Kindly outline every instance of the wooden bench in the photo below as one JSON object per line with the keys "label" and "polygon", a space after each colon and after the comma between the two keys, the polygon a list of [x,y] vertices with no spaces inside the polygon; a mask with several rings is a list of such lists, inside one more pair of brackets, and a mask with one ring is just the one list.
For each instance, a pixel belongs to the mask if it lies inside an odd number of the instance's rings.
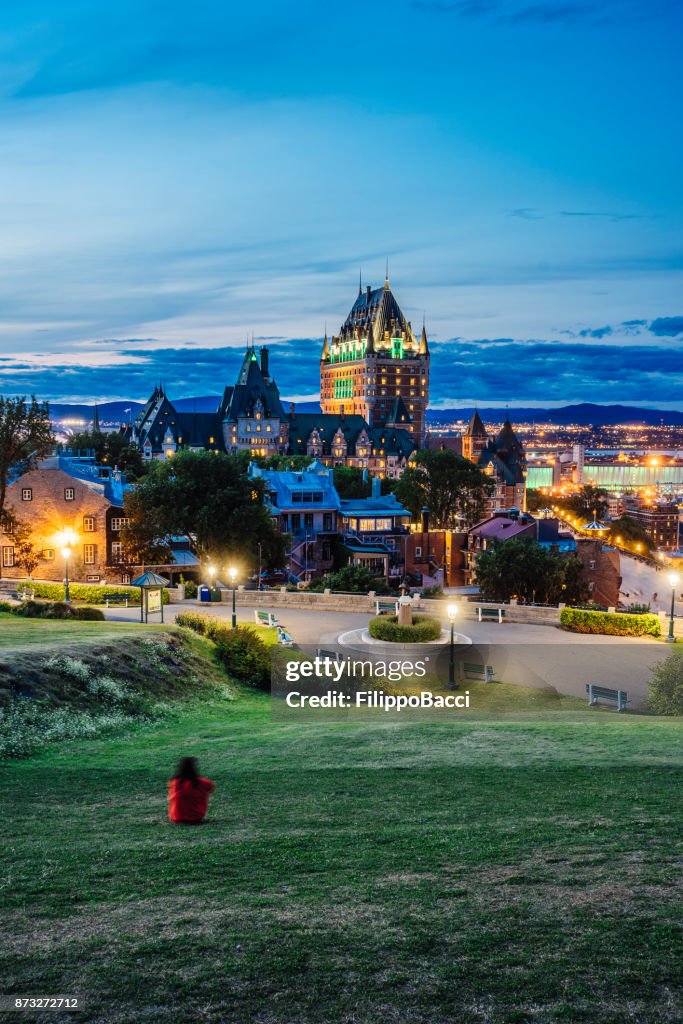
{"label": "wooden bench", "polygon": [[484,619],[495,619],[501,624],[505,615],[504,609],[500,608],[487,608],[477,607],[478,619],[479,623]]}
{"label": "wooden bench", "polygon": [[398,603],[396,599],[386,600],[376,599],[376,615],[389,614],[398,614]]}
{"label": "wooden bench", "polygon": [[263,611],[255,608],[254,613],[255,623],[269,627],[274,627],[278,625],[277,619],[274,613],[269,611]]}
{"label": "wooden bench", "polygon": [[588,683],[586,689],[590,705],[597,705],[598,700],[610,701],[617,704],[617,710],[620,712],[624,710],[629,702],[625,691],[608,688],[594,684]]}
{"label": "wooden bench", "polygon": [[463,667],[463,677],[466,679],[472,679],[488,683],[492,682],[494,678],[494,671],[493,666],[481,664],[464,662]]}
{"label": "wooden bench", "polygon": [[294,641],[290,634],[280,626],[278,624],[277,629],[278,643],[285,647],[291,647],[294,645]]}

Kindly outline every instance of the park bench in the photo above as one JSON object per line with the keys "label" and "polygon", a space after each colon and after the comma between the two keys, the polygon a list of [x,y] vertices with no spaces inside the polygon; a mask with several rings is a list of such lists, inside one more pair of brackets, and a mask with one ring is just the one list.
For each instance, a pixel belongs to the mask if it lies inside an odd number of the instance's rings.
{"label": "park bench", "polygon": [[279,625],[277,627],[278,643],[285,647],[291,647],[294,645],[294,641],[290,634]]}
{"label": "park bench", "polygon": [[494,677],[494,671],[493,666],[489,665],[465,662],[462,669],[464,678],[489,683],[493,681]]}
{"label": "park bench", "polygon": [[394,599],[385,599],[387,600],[377,599],[376,602],[376,615],[389,614],[398,614],[398,602]]}
{"label": "park bench", "polygon": [[316,656],[322,659],[329,657],[332,661],[337,662],[342,661],[343,659],[339,651],[323,649],[324,648],[316,648]]}
{"label": "park bench", "polygon": [[617,710],[620,712],[624,710],[629,702],[625,691],[603,687],[592,683],[587,683],[586,688],[590,705],[597,705],[598,700],[612,701],[617,704]]}
{"label": "park bench", "polygon": [[484,619],[494,619],[501,623],[502,623],[505,613],[503,608],[487,608],[477,607],[478,619],[479,623]]}
{"label": "park bench", "polygon": [[254,613],[255,621],[257,624],[264,625],[268,627],[274,627],[278,624],[277,619],[274,613],[269,611],[263,611],[255,608]]}

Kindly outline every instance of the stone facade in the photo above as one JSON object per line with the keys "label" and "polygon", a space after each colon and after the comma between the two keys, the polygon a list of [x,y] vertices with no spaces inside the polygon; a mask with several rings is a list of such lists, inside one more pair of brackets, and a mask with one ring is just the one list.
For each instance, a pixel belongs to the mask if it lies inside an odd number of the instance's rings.
{"label": "stone facade", "polygon": [[[55,456],[43,460],[38,467],[14,480],[7,489],[6,511],[31,530],[30,542],[39,560],[30,575],[37,580],[61,580],[64,576],[64,561],[59,534],[66,529],[72,531],[75,537],[69,562],[69,576],[74,580],[96,582],[114,578],[121,583],[122,577],[111,568],[117,557],[118,532],[123,522],[123,485],[119,477],[108,472],[106,478],[101,477],[97,468],[90,462],[76,463],[62,456]],[[29,575],[19,561],[15,531],[8,533],[6,528],[0,535],[2,574],[3,578],[22,579]]]}

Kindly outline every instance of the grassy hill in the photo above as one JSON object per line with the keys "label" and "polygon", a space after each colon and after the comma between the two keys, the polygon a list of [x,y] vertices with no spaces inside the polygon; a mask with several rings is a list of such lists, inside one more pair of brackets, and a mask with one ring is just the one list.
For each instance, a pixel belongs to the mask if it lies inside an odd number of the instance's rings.
{"label": "grassy hill", "polygon": [[[554,1024],[560,1022],[667,1024],[680,1019],[673,993],[680,957],[676,839],[680,829],[682,721],[596,712],[573,704],[539,707],[523,721],[501,715],[444,721],[274,721],[268,696],[237,690],[234,700],[184,704],[174,717],[127,735],[62,743],[5,766],[0,802],[4,836],[0,960],[4,992],[83,993],[90,1003],[73,1021],[301,1024],[408,1022],[412,1024]],[[202,769],[218,783],[207,823],[197,828],[172,827],[166,820],[165,784],[178,755],[198,754]]]}

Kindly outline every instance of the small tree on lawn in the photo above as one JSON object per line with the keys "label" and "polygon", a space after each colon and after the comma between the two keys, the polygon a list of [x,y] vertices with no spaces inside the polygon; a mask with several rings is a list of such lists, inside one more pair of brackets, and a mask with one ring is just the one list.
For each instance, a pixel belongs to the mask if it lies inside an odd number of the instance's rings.
{"label": "small tree on lawn", "polygon": [[30,528],[25,524],[15,519],[13,526],[13,534],[15,553],[15,562],[29,578],[40,561],[39,554],[32,541],[32,536]]}
{"label": "small tree on lawn", "polygon": [[653,677],[649,686],[648,707],[655,713],[660,715],[675,716],[683,715],[683,648],[673,650],[665,660],[659,662],[652,670]]}

